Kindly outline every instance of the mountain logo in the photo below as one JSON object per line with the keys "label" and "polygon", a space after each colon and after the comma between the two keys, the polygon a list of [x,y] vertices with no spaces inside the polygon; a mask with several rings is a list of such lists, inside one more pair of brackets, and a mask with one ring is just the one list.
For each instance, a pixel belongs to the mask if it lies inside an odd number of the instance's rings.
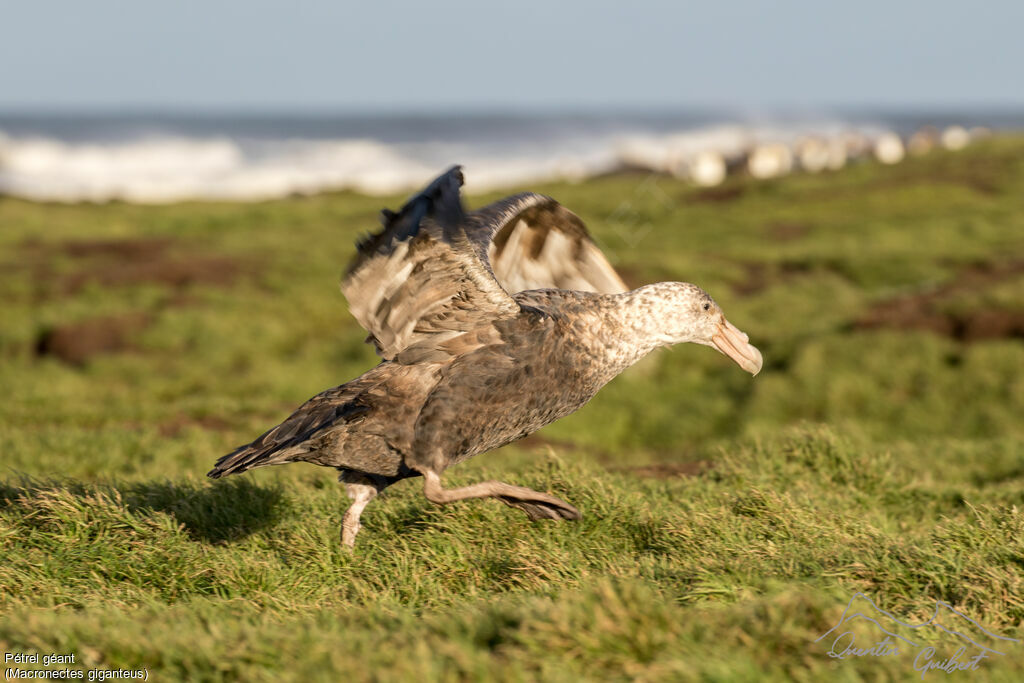
{"label": "mountain logo", "polygon": [[[1020,644],[1020,640],[993,633],[945,602],[936,600],[934,612],[930,619],[918,624],[909,624],[880,608],[866,594],[858,592],[853,596],[836,624],[813,642],[829,645],[828,656],[838,659],[861,657],[891,657],[914,653],[913,668],[920,672],[922,680],[928,671],[938,670],[947,673],[977,670],[982,661],[994,656],[1004,656],[1014,644]],[[947,655],[937,651],[935,642],[939,638],[957,648]],[[870,632],[876,636],[868,642],[857,640],[858,636],[871,638]]]}

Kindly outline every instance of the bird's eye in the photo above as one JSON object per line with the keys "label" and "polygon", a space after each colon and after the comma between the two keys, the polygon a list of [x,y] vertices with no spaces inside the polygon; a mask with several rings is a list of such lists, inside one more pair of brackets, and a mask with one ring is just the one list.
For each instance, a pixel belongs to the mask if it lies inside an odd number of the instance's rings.
{"label": "bird's eye", "polygon": [[710,308],[710,304],[708,303],[704,303],[703,305],[703,309],[707,312]]}

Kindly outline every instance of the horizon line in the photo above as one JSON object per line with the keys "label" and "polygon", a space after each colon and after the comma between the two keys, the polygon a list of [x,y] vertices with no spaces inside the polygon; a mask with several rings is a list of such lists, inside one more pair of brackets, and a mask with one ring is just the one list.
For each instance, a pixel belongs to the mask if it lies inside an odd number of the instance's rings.
{"label": "horizon line", "polygon": [[372,116],[394,118],[450,115],[457,111],[469,115],[508,116],[565,115],[598,116],[621,115],[664,115],[681,114],[719,116],[808,116],[834,114],[874,115],[887,114],[954,114],[983,113],[1003,115],[1024,115],[1024,102],[990,102],[855,103],[787,104],[764,105],[732,104],[642,103],[606,105],[595,103],[518,104],[508,103],[393,104],[353,105],[322,103],[157,103],[97,103],[0,103],[0,116],[54,115],[81,115],[128,116],[146,114],[209,116],[258,116],[262,115],[321,116]]}

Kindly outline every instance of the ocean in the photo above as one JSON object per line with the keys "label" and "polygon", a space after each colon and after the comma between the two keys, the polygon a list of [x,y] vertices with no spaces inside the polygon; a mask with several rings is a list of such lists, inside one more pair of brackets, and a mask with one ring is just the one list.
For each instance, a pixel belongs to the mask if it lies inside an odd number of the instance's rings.
{"label": "ocean", "polygon": [[831,139],[852,134],[871,141],[888,132],[905,137],[923,126],[1024,130],[1024,112],[899,112],[867,111],[818,114],[741,114],[717,112],[649,112],[517,113],[325,114],[144,112],[124,113],[0,113],[0,193],[34,200],[63,202],[120,200],[150,204],[189,200],[257,200],[343,189],[379,195],[408,192],[456,162],[466,167],[467,190],[522,189],[530,182],[579,179],[628,167],[661,170],[683,168],[704,151],[735,158],[756,144],[775,143],[791,147],[808,138]]}

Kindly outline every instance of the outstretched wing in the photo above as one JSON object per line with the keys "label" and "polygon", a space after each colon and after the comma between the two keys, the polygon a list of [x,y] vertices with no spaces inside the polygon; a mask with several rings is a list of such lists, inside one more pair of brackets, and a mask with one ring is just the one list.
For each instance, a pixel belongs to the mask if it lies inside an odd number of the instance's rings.
{"label": "outstretched wing", "polygon": [[554,288],[605,293],[620,293],[629,289],[594,242],[581,219],[550,197],[534,193],[523,193],[497,201],[469,215],[470,236],[480,252],[485,253],[495,277],[505,290],[511,293],[532,289]]}
{"label": "outstretched wing", "polygon": [[458,335],[484,327],[487,321],[514,316],[522,309],[510,295],[528,289],[570,289],[614,294],[628,289],[590,237],[583,221],[552,199],[532,192],[511,196],[467,215],[462,208],[459,194],[463,179],[460,168],[455,166],[432,183],[397,212],[382,211],[383,230],[359,242],[357,256],[340,285],[354,316],[370,334],[366,340],[374,344],[382,358],[412,361],[448,352],[440,346]]}
{"label": "outstretched wing", "polygon": [[385,210],[382,214],[383,230],[359,242],[357,255],[342,281],[341,288],[349,303],[352,314],[370,334],[367,341],[372,341],[383,359],[395,359],[401,352],[416,348],[408,359],[428,357],[442,343],[459,335],[485,326],[488,321],[517,315],[521,308],[497,282],[487,264],[467,236],[466,219],[459,196],[462,176],[459,167],[454,167],[413,198],[397,213]]}

